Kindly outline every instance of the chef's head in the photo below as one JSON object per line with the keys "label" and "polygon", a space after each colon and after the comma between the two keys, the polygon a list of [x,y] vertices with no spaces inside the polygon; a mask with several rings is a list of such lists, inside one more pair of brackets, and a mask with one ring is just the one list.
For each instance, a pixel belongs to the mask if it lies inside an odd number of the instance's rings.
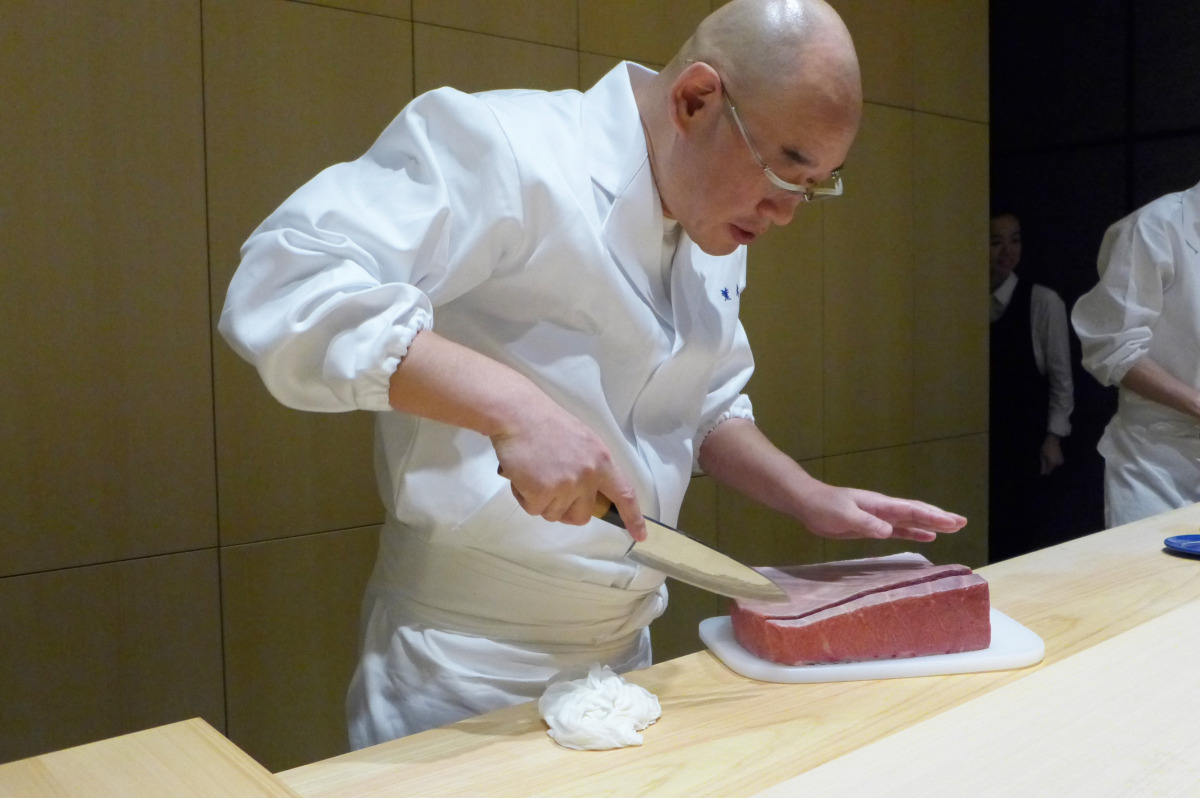
{"label": "chef's head", "polygon": [[858,129],[863,104],[857,55],[849,34],[837,13],[823,0],[732,0],[705,19],[639,102],[650,138],[652,164],[665,213],[678,221],[696,243],[709,254],[727,254],[776,225],[787,225],[800,204],[840,194],[839,172]]}

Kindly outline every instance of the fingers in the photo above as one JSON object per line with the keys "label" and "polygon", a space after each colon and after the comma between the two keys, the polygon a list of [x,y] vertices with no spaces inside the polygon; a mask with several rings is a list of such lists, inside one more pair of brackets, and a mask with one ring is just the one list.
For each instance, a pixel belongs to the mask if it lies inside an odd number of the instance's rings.
{"label": "fingers", "polygon": [[848,536],[879,539],[885,539],[894,536],[894,527],[879,517],[863,511],[860,517],[855,518],[856,522]]}
{"label": "fingers", "polygon": [[637,492],[614,468],[605,481],[601,481],[600,494],[611,501],[625,527],[632,539],[639,541],[646,540],[646,518],[642,517],[642,511],[641,506],[637,504]]}
{"label": "fingers", "polygon": [[525,512],[531,515],[538,516],[548,521],[580,526],[588,523],[593,517],[594,501],[582,495],[572,494],[548,494],[541,502],[533,501],[526,496],[513,484],[511,490],[518,503]]}
{"label": "fingers", "polygon": [[967,519],[960,515],[948,512],[922,502],[898,499],[887,499],[878,506],[868,510],[894,525],[917,529],[925,529],[933,532],[950,533],[957,531],[966,525]]}
{"label": "fingers", "polygon": [[955,533],[966,525],[967,519],[962,516],[944,511],[925,503],[902,500],[893,500],[908,506],[892,507],[879,513],[891,520],[892,526],[890,537],[918,542],[931,542],[941,534]]}
{"label": "fingers", "polygon": [[553,481],[539,483],[538,478],[546,479],[546,475],[507,469],[501,464],[497,473],[511,480],[510,488],[515,499],[525,512],[552,522],[559,522],[574,525],[584,525],[597,515],[597,507],[603,502],[603,512],[613,505],[631,537],[638,542],[646,538],[645,522],[638,503],[635,490],[605,452],[599,459],[600,466],[579,468],[576,463],[557,471]]}
{"label": "fingers", "polygon": [[932,542],[938,538],[938,533],[927,530],[902,527],[894,527],[891,536],[893,538],[910,540],[918,542]]}
{"label": "fingers", "polygon": [[632,512],[628,511],[621,513],[622,521],[626,530],[633,539],[638,542],[646,541],[647,533],[644,517],[636,511]]}
{"label": "fingers", "polygon": [[931,542],[941,534],[953,533],[965,526],[967,519],[920,501],[891,498],[877,493],[850,489],[841,494],[852,508],[838,514],[839,520],[820,529],[809,526],[815,532],[824,536],[838,538],[904,539],[919,542]]}

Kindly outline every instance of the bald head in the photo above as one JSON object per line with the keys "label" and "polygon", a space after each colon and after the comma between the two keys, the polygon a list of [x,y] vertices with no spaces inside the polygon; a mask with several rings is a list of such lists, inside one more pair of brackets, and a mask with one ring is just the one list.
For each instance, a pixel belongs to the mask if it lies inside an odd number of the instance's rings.
{"label": "bald head", "polygon": [[664,214],[678,220],[693,241],[709,254],[725,254],[757,237],[771,226],[788,224],[803,193],[786,187],[818,185],[842,166],[858,129],[862,108],[859,69],[853,43],[841,19],[824,0],[732,0],[706,18],[667,66],[652,78],[630,81],[647,138],[648,154]]}
{"label": "bald head", "polygon": [[861,81],[857,57],[850,34],[836,11],[823,0],[731,0],[705,19],[663,72],[671,79],[693,61],[708,63],[717,68],[741,102],[750,103],[780,95],[802,98],[807,105],[818,103],[822,114],[831,120],[856,126],[861,112]]}

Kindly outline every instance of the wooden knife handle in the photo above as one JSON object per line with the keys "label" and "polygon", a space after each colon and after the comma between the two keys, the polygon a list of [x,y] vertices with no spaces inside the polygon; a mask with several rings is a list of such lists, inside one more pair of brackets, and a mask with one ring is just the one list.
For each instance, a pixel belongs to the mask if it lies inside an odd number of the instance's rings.
{"label": "wooden knife handle", "polygon": [[594,517],[624,529],[625,525],[615,507],[609,499],[601,493],[597,493],[592,513]]}

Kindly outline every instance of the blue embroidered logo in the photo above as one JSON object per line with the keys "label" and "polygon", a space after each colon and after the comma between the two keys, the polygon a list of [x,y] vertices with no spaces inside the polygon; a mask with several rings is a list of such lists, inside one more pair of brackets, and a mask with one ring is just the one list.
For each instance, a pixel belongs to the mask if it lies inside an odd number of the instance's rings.
{"label": "blue embroidered logo", "polygon": [[[721,296],[726,301],[732,301],[733,297],[730,293],[730,289],[727,287],[721,289]],[[734,295],[740,298],[741,290],[740,286],[734,285]]]}

